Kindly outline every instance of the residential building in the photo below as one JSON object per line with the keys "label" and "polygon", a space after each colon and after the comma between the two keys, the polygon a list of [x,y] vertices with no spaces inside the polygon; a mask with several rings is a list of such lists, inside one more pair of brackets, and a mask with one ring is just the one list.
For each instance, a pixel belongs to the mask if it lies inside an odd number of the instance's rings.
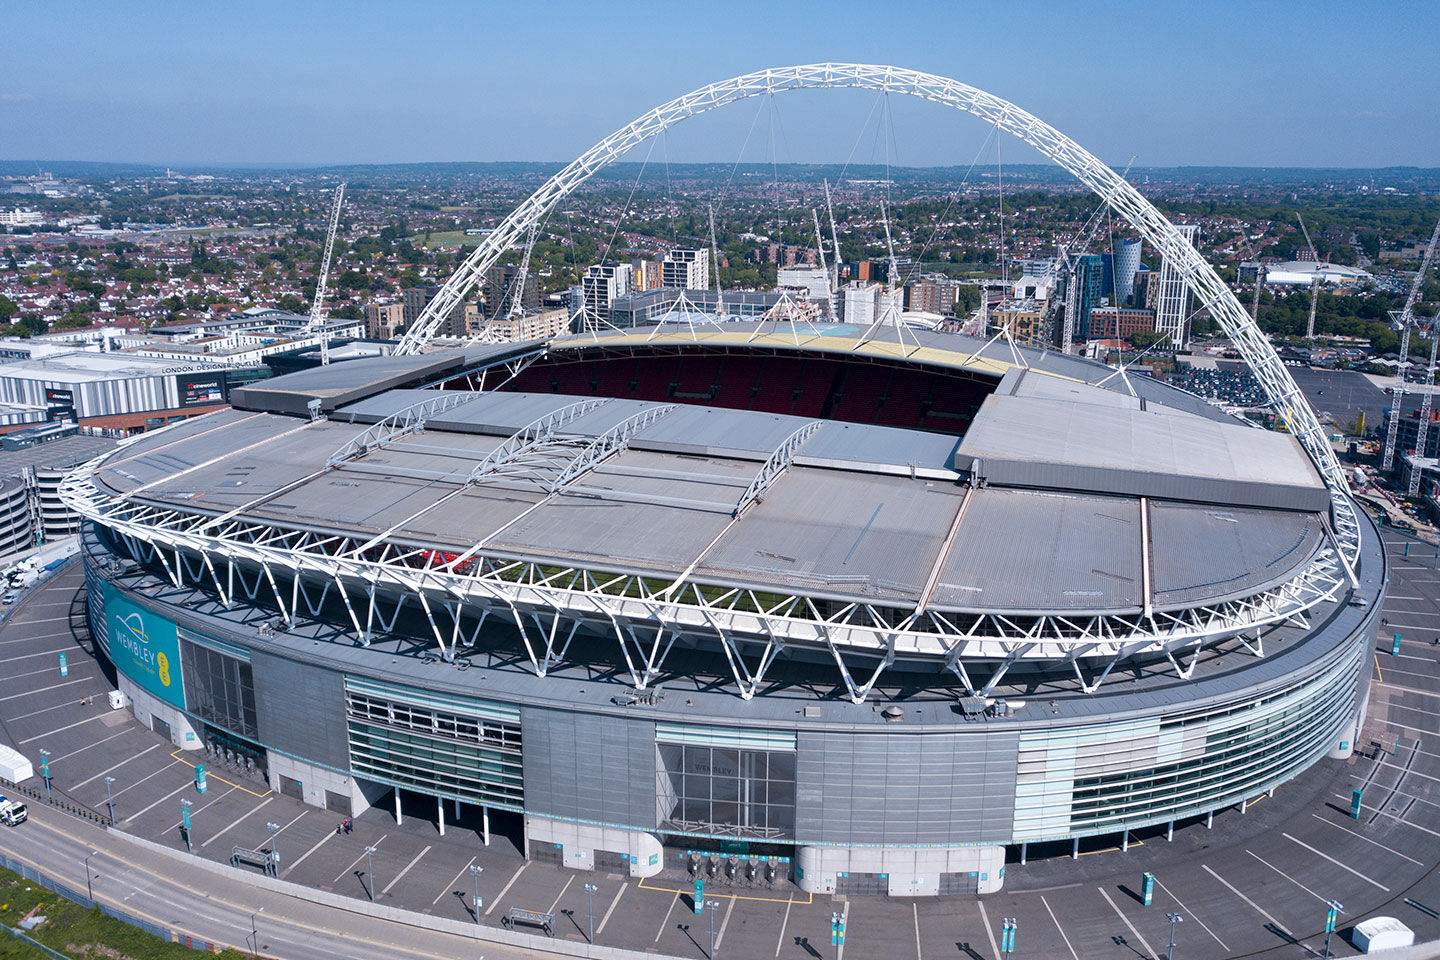
{"label": "residential building", "polygon": [[881,296],[884,289],[880,284],[858,281],[847,284],[843,289],[842,317],[845,323],[863,326],[870,326],[880,317],[882,308]]}
{"label": "residential building", "polygon": [[1098,254],[1086,254],[1077,257],[1069,282],[1075,284],[1076,308],[1076,329],[1073,333],[1078,340],[1087,340],[1092,337],[1088,328],[1091,311],[1100,305],[1103,286],[1103,262]]}
{"label": "residential building", "polygon": [[[407,330],[412,328],[430,302],[440,290],[440,286],[421,286],[402,290],[404,321]],[[463,301],[457,303],[435,334],[440,337],[463,338],[467,336],[465,325],[465,309]]]}
{"label": "residential building", "polygon": [[[692,322],[716,319],[716,312],[723,298],[723,314],[718,318],[722,321],[753,320],[765,314],[780,300],[781,291],[740,291],[686,290],[683,295],[693,309],[684,311]],[[611,326],[624,329],[649,325],[679,318],[676,309],[683,291],[676,288],[660,288],[628,294],[612,299],[609,305],[607,318]]]}
{"label": "residential building", "polygon": [[1054,340],[1054,325],[1051,321],[1047,303],[1035,300],[1009,300],[1002,302],[990,315],[986,334],[992,336],[1008,326],[1012,338],[1021,345],[1043,348],[1052,345]]}
{"label": "residential building", "polygon": [[366,335],[374,339],[391,339],[397,337],[405,324],[405,306],[402,300],[369,303],[365,305]]}
{"label": "residential building", "polygon": [[1109,306],[1092,309],[1089,321],[1090,339],[1128,339],[1135,334],[1145,332],[1155,332],[1155,315],[1153,311],[1140,308]]}
{"label": "residential building", "polygon": [[[1156,332],[1168,336],[1174,349],[1181,350],[1188,345],[1190,325],[1189,318],[1190,291],[1188,285],[1171,259],[1165,256],[1162,260],[1159,278],[1156,311]],[[1187,243],[1193,243],[1197,228],[1194,224],[1182,224],[1177,227]]]}
{"label": "residential building", "polygon": [[921,280],[906,287],[908,310],[948,315],[952,312],[954,305],[958,300],[960,288],[964,285],[961,281],[949,278],[939,277]]}
{"label": "residential building", "polygon": [[661,264],[662,277],[661,285],[665,287],[694,290],[701,290],[710,288],[710,261],[708,249],[675,249],[666,254]]}
{"label": "residential building", "polygon": [[[1427,458],[1440,458],[1440,410],[1432,407],[1430,424],[1427,428],[1425,450],[1421,451],[1416,450],[1420,419],[1418,410],[1411,410],[1403,412],[1398,422],[1396,449],[1404,453],[1415,453]],[[1383,411],[1382,433],[1387,433],[1392,408],[1388,404]]]}
{"label": "residential building", "polygon": [[548,340],[569,332],[570,319],[568,310],[562,308],[536,312],[517,316],[502,316],[483,322],[477,333],[484,332],[503,340],[519,341],[532,340]]}
{"label": "residential building", "polygon": [[1131,305],[1135,292],[1135,281],[1140,267],[1142,248],[1142,241],[1139,237],[1121,241],[1115,246],[1112,264],[1113,279],[1111,287],[1114,304]]}
{"label": "residential building", "polygon": [[630,292],[633,267],[628,263],[606,262],[589,266],[582,280],[582,306],[581,329],[590,329],[609,317],[611,301]]}
{"label": "residential building", "polygon": [[[482,293],[489,315],[494,315],[509,307],[509,298],[514,296],[513,286],[519,271],[518,264],[496,264],[487,269],[482,287]],[[539,279],[534,273],[527,271],[521,302],[522,310],[529,312],[538,310],[540,306],[540,290]]]}

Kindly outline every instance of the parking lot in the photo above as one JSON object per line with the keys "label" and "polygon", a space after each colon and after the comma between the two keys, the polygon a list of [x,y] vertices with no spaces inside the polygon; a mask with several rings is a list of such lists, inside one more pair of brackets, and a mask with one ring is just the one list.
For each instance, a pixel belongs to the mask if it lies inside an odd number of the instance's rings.
{"label": "parking lot", "polygon": [[[181,799],[190,800],[194,854],[227,863],[235,848],[276,850],[281,878],[364,901],[368,898],[421,914],[497,927],[512,906],[556,915],[555,937],[583,943],[593,920],[596,943],[696,958],[708,953],[712,922],[718,957],[831,957],[831,915],[839,911],[848,922],[845,952],[855,957],[998,957],[1001,921],[1017,919],[1017,955],[1071,958],[1163,956],[1169,939],[1168,912],[1180,912],[1176,957],[1307,956],[1321,950],[1326,899],[1343,902],[1342,928],[1377,912],[1399,917],[1423,938],[1440,937],[1440,882],[1430,874],[1440,856],[1440,607],[1435,548],[1386,530],[1393,575],[1376,650],[1371,715],[1360,741],[1367,754],[1344,763],[1325,761],[1270,796],[1178,828],[1168,841],[1163,828],[1133,835],[1127,851],[1118,836],[1087,843],[1076,861],[1064,850],[1031,849],[1026,865],[1011,859],[1003,892],[980,899],[813,898],[792,885],[715,887],[705,892],[717,905],[696,916],[689,877],[664,875],[647,880],[578,872],[521,858],[518,820],[495,815],[488,847],[476,822],[447,823],[442,837],[432,801],[404,795],[400,823],[391,809],[373,808],[355,820],[353,833],[337,833],[340,815],[278,795],[262,780],[222,766],[211,770],[206,794],[196,794],[193,765],[206,755],[178,750],[105,700],[112,679],[90,653],[81,571],[73,566],[25,599],[0,631],[0,735],[34,759],[47,749],[56,797],[103,814],[112,800],[117,830],[181,850]],[[1154,905],[1143,907],[1138,892],[1145,870],[1157,877]],[[1365,804],[1359,821],[1349,818],[1351,790],[1363,784]],[[470,867],[479,867],[480,916],[470,906],[477,883]],[[1400,653],[1391,655],[1391,634],[1401,633]],[[1336,938],[1335,955],[1355,954]],[[67,654],[67,676],[59,674],[59,654]]]}

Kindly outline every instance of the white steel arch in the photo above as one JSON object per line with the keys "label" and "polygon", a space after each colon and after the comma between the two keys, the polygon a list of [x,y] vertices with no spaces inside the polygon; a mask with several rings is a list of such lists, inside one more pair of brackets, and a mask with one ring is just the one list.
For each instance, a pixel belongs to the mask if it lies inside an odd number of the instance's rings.
{"label": "white steel arch", "polygon": [[397,354],[415,354],[435,335],[441,323],[507,249],[516,243],[560,201],[600,169],[684,119],[747,98],[798,89],[859,88],[917,97],[970,113],[1019,138],[1074,175],[1136,229],[1173,266],[1232,341],[1261,384],[1279,416],[1311,456],[1332,493],[1334,531],[1347,567],[1352,567],[1359,555],[1359,528],[1344,472],[1315,414],[1266,337],[1219,276],[1172,223],[1116,172],[1067,136],[1018,106],[968,84],[933,74],[892,66],[844,63],[824,63],[766,69],[708,85],[656,107],[600,141],[538,189],[499,224],[450,277],[397,346]]}

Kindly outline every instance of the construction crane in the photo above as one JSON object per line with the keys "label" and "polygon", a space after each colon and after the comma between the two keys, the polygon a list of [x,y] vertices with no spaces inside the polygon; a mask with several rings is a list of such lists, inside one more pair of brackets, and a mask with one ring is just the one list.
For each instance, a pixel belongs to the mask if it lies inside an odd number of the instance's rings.
{"label": "construction crane", "polygon": [[[1075,267],[1083,253],[1093,241],[1102,220],[1101,215],[1105,208],[1104,202],[1098,205],[1081,232],[1079,243],[1074,254],[1065,246],[1058,247],[1061,266],[1066,282],[1066,298],[1063,317],[1061,351],[1068,354],[1073,344],[1079,293],[1075,280]],[[1131,155],[1121,176],[1125,180],[1137,155]]]}
{"label": "construction crane", "polygon": [[331,214],[326,243],[310,313],[309,324],[311,331],[320,334],[322,366],[330,363],[328,346],[329,336],[324,307],[327,291],[328,276],[331,265],[334,245],[338,229],[340,215],[346,183],[342,181],[336,189],[334,205]]}
{"label": "construction crane", "polygon": [[[814,224],[817,242],[817,251],[821,270],[825,273],[828,281],[830,274],[823,248],[823,238],[818,217],[818,210],[812,207],[812,217]],[[837,321],[836,311],[835,292],[832,285],[828,291],[828,310],[827,315],[832,322]]]}
{"label": "construction crane", "polygon": [[832,301],[834,293],[838,289],[842,260],[832,201],[827,178],[823,181],[827,210],[832,238],[833,273],[831,281]]}
{"label": "construction crane", "polygon": [[521,256],[514,275],[510,292],[510,301],[507,317],[517,317],[523,315],[525,287],[528,281],[528,271],[530,261],[537,236],[538,226],[532,223],[527,233]]}
{"label": "construction crane", "polygon": [[[1430,328],[1431,350],[1424,386],[1417,430],[1416,456],[1425,457],[1428,429],[1432,405],[1432,392],[1435,381],[1437,358],[1437,347],[1440,347],[1440,316],[1433,318]],[[1412,470],[1408,485],[1407,495],[1412,498],[1418,495],[1422,470],[1418,468]]]}
{"label": "construction crane", "polygon": [[1303,218],[1297,210],[1297,218],[1306,242],[1306,249],[1304,252],[1309,256],[1296,259],[1304,259],[1310,262],[1318,262],[1319,259],[1317,250],[1308,232],[1308,229],[1304,223]]}
{"label": "construction crane", "polygon": [[[1312,271],[1311,296],[1307,325],[1306,340],[1313,340],[1315,333],[1315,324],[1318,301],[1318,295],[1321,281]],[[1297,218],[1306,241],[1306,248],[1304,252],[1309,255],[1303,259],[1309,262],[1319,264],[1318,252],[1309,234],[1302,215],[1297,211]]]}
{"label": "construction crane", "polygon": [[707,204],[707,212],[712,264],[712,270],[714,274],[715,286],[717,296],[716,301],[715,315],[718,321],[724,317],[724,309],[723,288],[720,276],[720,267],[716,237],[713,204]]}
{"label": "construction crane", "polygon": [[1414,278],[1405,304],[1399,318],[1402,329],[1400,360],[1398,368],[1399,380],[1395,390],[1382,460],[1382,470],[1389,472],[1393,467],[1406,371],[1409,365],[1409,342],[1414,309],[1423,287],[1423,281],[1430,265],[1440,236],[1440,220],[1436,226]]}

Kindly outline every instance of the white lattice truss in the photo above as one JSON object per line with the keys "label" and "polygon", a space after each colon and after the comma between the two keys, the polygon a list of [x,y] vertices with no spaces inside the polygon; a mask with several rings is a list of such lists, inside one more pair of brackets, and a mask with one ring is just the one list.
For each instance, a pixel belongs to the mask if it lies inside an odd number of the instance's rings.
{"label": "white lattice truss", "polygon": [[967,112],[1026,142],[1075,176],[1137,230],[1175,268],[1247,362],[1279,416],[1311,456],[1331,491],[1334,528],[1349,575],[1359,555],[1360,533],[1344,472],[1315,414],[1264,334],[1219,276],[1181,233],[1124,178],[1064,134],[1016,105],[967,84],[941,76],[893,66],[841,63],[825,63],[766,69],[709,85],[656,107],[599,142],[540,187],[492,231],[442,287],[398,345],[397,354],[418,353],[450,313],[508,248],[520,241],[533,223],[541,222],[558,203],[600,169],[684,119],[751,97],[801,89],[860,88],[916,97]]}
{"label": "white lattice truss", "polygon": [[[487,553],[483,542],[457,556],[427,546],[290,528],[229,513],[217,517],[110,494],[93,481],[102,457],[67,476],[60,493],[71,509],[107,528],[137,563],[158,567],[173,584],[213,591],[228,608],[243,598],[274,608],[289,628],[304,614],[319,620],[333,589],[345,613],[339,627],[362,646],[391,631],[407,603],[422,612],[442,657],[452,661],[477,642],[481,627],[491,615],[513,624],[535,674],[543,676],[565,658],[578,632],[614,636],[632,686],[644,690],[656,682],[674,645],[719,644],[741,696],[749,700],[761,689],[771,666],[788,650],[807,650],[832,657],[849,698],[862,703],[885,670],[898,660],[931,662],[937,672],[951,670],[971,695],[989,696],[1015,663],[1069,663],[1083,688],[1092,693],[1125,658],[1145,653],[1167,657],[1179,675],[1188,680],[1202,647],[1235,637],[1260,656],[1266,629],[1283,624],[1308,626],[1307,611],[1345,591],[1348,579],[1337,552],[1326,544],[1290,579],[1251,595],[1196,607],[1118,615],[1077,615],[950,610],[840,601],[713,584],[521,560]],[[648,421],[628,420],[532,478],[552,495],[575,478],[570,468],[582,460],[592,466]],[[559,435],[554,421],[526,429],[529,442],[516,445],[497,464],[520,463]],[[562,421],[593,409],[593,401],[560,410]],[[782,463],[806,437],[794,434],[778,454]],[[489,482],[498,470],[477,475],[473,482]]]}

